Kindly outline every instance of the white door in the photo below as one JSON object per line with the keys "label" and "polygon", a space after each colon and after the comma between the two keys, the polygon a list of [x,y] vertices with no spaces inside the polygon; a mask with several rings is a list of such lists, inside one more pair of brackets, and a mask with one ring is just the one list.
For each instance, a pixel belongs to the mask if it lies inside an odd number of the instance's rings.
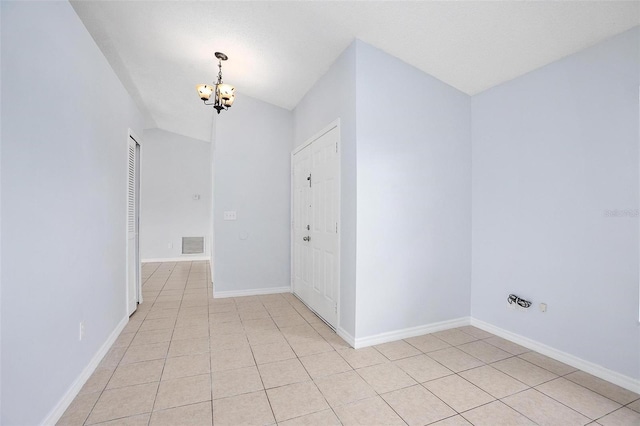
{"label": "white door", "polygon": [[140,288],[140,269],[139,252],[138,229],[139,207],[139,144],[131,137],[129,137],[128,146],[128,170],[127,193],[127,307],[128,315],[130,315],[136,310],[139,299]]}
{"label": "white door", "polygon": [[311,248],[307,241],[310,234],[310,221],[311,193],[309,180],[310,172],[310,149],[305,149],[293,156],[293,246],[292,250],[293,254],[293,279],[294,293],[298,295],[301,299],[306,301],[310,297],[311,281]]}
{"label": "white door", "polygon": [[338,231],[339,199],[339,129],[334,127],[293,155],[293,271],[294,293],[327,322],[335,328],[337,325],[337,308],[339,288],[339,240]]}

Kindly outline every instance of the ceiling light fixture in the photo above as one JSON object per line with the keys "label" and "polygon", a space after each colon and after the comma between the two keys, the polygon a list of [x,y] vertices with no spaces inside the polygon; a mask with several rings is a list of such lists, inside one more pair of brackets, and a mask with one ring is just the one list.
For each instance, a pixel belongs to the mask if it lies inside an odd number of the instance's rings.
{"label": "ceiling light fixture", "polygon": [[[218,58],[218,64],[219,70],[217,83],[213,85],[205,84],[198,84],[196,88],[201,99],[205,105],[212,106],[216,109],[218,114],[224,109],[225,110],[232,106],[235,98],[235,88],[231,85],[222,83],[222,61],[225,61],[229,58],[223,53],[219,52],[215,52],[215,57]],[[212,95],[214,94],[214,103],[207,103]]]}

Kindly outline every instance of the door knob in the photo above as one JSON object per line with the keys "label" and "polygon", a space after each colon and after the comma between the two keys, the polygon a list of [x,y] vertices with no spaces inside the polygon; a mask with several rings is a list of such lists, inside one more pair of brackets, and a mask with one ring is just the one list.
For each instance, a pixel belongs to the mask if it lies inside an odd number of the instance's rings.
{"label": "door knob", "polygon": [[310,237],[308,236],[304,237],[303,236],[303,241],[310,241]]}

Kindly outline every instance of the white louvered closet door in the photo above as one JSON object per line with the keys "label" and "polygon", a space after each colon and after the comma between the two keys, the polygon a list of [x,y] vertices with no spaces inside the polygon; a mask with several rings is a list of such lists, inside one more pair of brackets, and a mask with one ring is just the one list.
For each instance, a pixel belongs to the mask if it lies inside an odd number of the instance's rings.
{"label": "white louvered closet door", "polygon": [[129,316],[136,310],[138,302],[139,283],[138,234],[138,222],[137,218],[138,206],[138,185],[137,181],[138,169],[138,152],[139,146],[133,138],[129,137],[128,146],[128,170],[127,193],[127,308]]}

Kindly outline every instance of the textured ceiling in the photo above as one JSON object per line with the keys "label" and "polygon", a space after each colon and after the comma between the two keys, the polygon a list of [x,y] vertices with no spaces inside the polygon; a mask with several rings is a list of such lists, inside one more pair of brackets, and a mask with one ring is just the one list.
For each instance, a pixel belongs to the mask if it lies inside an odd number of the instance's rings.
{"label": "textured ceiling", "polygon": [[72,1],[72,5],[116,72],[147,117],[149,125],[203,140],[210,140],[213,109],[203,107],[195,91],[195,83],[213,82],[217,73],[214,51],[224,51],[230,58],[223,66],[224,81],[236,85],[236,91],[291,110],[355,37],[374,46],[471,95],[514,78],[640,24],[640,2],[485,1],[385,1],[302,1],[298,2],[256,1]]}

